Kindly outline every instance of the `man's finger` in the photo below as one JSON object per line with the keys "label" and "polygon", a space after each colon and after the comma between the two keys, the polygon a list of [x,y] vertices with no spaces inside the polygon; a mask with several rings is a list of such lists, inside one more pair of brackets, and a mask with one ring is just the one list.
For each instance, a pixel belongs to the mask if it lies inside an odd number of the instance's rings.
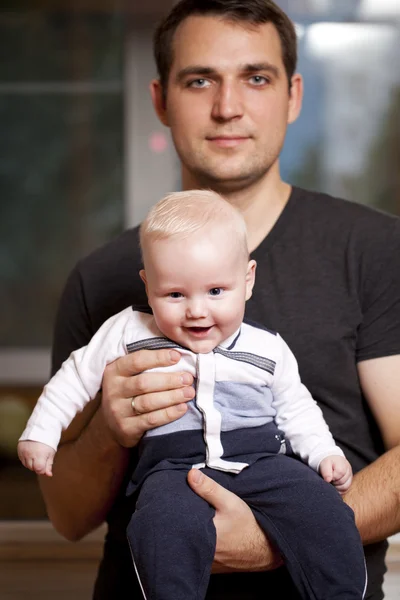
{"label": "man's finger", "polygon": [[143,413],[137,416],[133,419],[124,419],[124,429],[118,432],[117,441],[124,447],[130,448],[136,445],[144,433],[151,429],[168,424],[182,417],[188,409],[186,403],[182,403],[177,405],[147,413]]}
{"label": "man's finger", "polygon": [[191,469],[188,474],[188,482],[193,491],[218,510],[226,510],[234,499],[238,498],[229,491],[208,477],[198,469]]}
{"label": "man's finger", "polygon": [[193,382],[193,376],[189,373],[185,373],[145,372],[132,377],[125,377],[123,392],[126,397],[133,396],[139,396],[157,392],[165,392],[182,388],[186,386],[191,386]]}
{"label": "man's finger", "polygon": [[169,366],[175,364],[180,360],[181,356],[179,352],[174,350],[161,349],[163,350],[141,350],[127,355],[115,361],[117,373],[122,376],[127,376],[136,375],[150,369]]}
{"label": "man's finger", "polygon": [[[126,415],[128,417],[141,415],[169,408],[176,405],[188,402],[195,396],[195,389],[191,386],[175,389],[163,392],[147,393],[143,395],[136,395],[134,388],[131,393],[131,397],[126,401]],[[136,412],[133,411],[132,406],[132,399],[133,399]]]}

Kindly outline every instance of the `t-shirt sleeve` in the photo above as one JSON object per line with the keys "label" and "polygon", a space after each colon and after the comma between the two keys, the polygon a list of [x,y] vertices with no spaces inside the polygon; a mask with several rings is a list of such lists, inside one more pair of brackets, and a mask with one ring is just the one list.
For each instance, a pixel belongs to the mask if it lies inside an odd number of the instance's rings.
{"label": "t-shirt sleeve", "polygon": [[68,358],[72,351],[88,344],[94,333],[87,309],[83,283],[78,264],[72,271],[68,278],[61,297],[57,312],[53,336],[51,364],[51,374],[53,375],[61,366],[64,360]]}
{"label": "t-shirt sleeve", "polygon": [[393,218],[387,221],[384,228],[377,225],[379,236],[374,236],[373,243],[369,244],[367,251],[361,260],[360,270],[361,276],[361,305],[363,317],[358,332],[356,351],[356,361],[361,361],[373,358],[400,354],[400,219]]}

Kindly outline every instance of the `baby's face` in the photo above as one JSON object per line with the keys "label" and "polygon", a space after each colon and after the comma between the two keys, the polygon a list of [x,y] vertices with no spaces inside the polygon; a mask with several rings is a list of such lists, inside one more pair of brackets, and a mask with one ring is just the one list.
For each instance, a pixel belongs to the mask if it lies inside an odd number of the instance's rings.
{"label": "baby's face", "polygon": [[250,297],[254,281],[255,261],[248,262],[241,249],[234,242],[229,235],[220,230],[202,231],[188,237],[176,237],[149,243],[144,253],[145,269],[141,274],[145,281],[147,294],[158,328],[167,337],[197,353],[206,353],[211,351],[222,342],[234,334],[239,328],[243,318],[246,300]]}

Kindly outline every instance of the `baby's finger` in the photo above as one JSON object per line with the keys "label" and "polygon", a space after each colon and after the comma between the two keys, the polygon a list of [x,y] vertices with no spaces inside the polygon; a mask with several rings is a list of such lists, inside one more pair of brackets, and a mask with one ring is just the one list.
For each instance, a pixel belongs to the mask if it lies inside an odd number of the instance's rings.
{"label": "baby's finger", "polygon": [[53,473],[52,474],[53,460],[52,458],[48,458],[46,463],[45,470],[45,475],[51,477]]}
{"label": "baby's finger", "polygon": [[346,480],[348,476],[348,473],[343,471],[337,472],[335,469],[333,472],[332,481],[336,483],[340,483]]}
{"label": "baby's finger", "polygon": [[329,483],[332,481],[333,475],[333,471],[332,464],[328,461],[326,461],[321,464],[320,469],[320,474],[324,480],[325,481]]}
{"label": "baby's finger", "polygon": [[333,483],[338,492],[341,494],[345,493],[349,488],[352,482],[352,470],[347,468],[346,472],[340,479],[333,481]]}
{"label": "baby's finger", "polygon": [[347,464],[341,464],[337,465],[333,465],[333,481],[339,483],[343,482],[344,481],[349,478],[352,474],[352,472],[351,467]]}
{"label": "baby's finger", "polygon": [[339,477],[336,475],[335,474],[332,480],[335,485],[340,485],[346,481],[348,479],[349,475],[347,474],[343,474],[343,475]]}
{"label": "baby's finger", "polygon": [[32,470],[37,474],[41,475],[45,474],[46,468],[46,463],[45,459],[36,457],[32,459]]}
{"label": "baby's finger", "polygon": [[350,487],[352,479],[350,478],[343,483],[339,485],[335,485],[335,489],[342,495],[345,494]]}

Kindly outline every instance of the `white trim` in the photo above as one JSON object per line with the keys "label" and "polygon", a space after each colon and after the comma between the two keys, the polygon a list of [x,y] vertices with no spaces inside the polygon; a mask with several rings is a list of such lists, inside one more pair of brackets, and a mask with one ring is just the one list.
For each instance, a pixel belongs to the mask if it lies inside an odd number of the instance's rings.
{"label": "white trim", "polygon": [[131,556],[133,563],[135,571],[141,590],[144,600],[148,600],[147,599],[140,577],[136,562],[135,561],[134,556],[129,537],[127,539],[130,550]]}

